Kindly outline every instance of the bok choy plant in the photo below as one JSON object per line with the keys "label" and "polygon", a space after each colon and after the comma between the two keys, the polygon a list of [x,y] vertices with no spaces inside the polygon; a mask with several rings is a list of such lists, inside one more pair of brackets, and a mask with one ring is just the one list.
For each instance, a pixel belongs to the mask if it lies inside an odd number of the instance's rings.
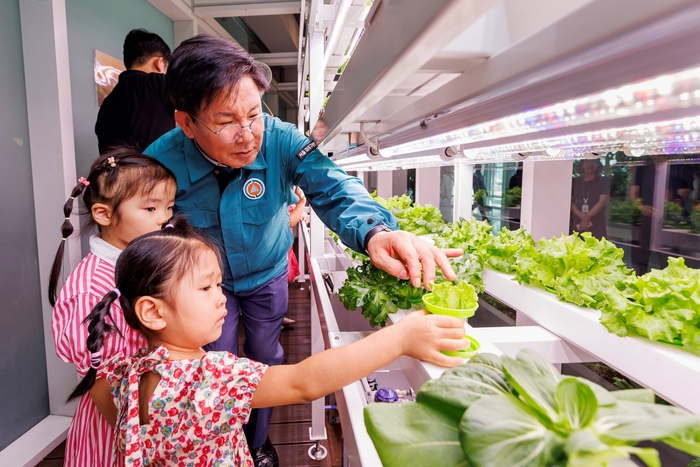
{"label": "bok choy plant", "polygon": [[551,467],[600,467],[615,459],[635,455],[649,467],[661,467],[658,451],[634,446],[641,440],[661,441],[693,455],[700,455],[700,417],[671,406],[654,404],[654,393],[646,388],[611,392],[585,379],[561,375],[555,368],[534,351],[522,350],[515,359],[480,353],[466,364],[448,370],[438,379],[426,382],[418,393],[417,401],[398,404],[371,403],[365,410],[365,422],[384,467]]}

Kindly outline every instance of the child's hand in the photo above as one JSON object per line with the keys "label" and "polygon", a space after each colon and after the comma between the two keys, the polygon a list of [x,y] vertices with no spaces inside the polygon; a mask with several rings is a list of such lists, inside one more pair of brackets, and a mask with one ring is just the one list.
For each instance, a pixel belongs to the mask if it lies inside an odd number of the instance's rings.
{"label": "child's hand", "polygon": [[441,350],[448,350],[452,351],[464,349],[470,347],[470,341],[464,337],[465,333],[464,320],[448,316],[428,314],[424,311],[418,311],[409,314],[394,325],[400,334],[403,354],[424,361],[447,367],[452,367],[464,362],[461,357],[449,356],[440,353]]}

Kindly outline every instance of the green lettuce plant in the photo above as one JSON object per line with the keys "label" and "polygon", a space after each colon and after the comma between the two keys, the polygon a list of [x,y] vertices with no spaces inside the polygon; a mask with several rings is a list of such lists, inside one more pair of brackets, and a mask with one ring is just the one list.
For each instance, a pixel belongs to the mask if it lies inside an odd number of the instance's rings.
{"label": "green lettuce plant", "polygon": [[493,235],[490,233],[493,228],[486,220],[480,221],[474,220],[468,221],[461,219],[443,227],[434,239],[437,247],[442,248],[462,248],[465,252],[479,256],[483,253],[486,245],[493,241]]}
{"label": "green lettuce plant", "polygon": [[401,229],[419,235],[433,234],[437,232],[445,225],[440,210],[434,207],[430,204],[424,205],[412,204],[411,198],[405,194],[401,196],[396,196],[386,199],[379,197],[375,192],[371,195],[377,202],[389,210],[396,218]]}
{"label": "green lettuce plant", "polygon": [[622,289],[618,288],[606,290],[604,294],[605,300],[601,307],[601,322],[608,330],[621,336],[630,335],[640,335],[651,340],[677,344],[687,350],[700,355],[700,270],[687,267],[683,258],[675,258],[669,257],[667,269],[653,270],[639,277],[630,278]]}
{"label": "green lettuce plant", "polygon": [[[422,305],[421,299],[424,294],[428,292],[424,287],[413,287],[409,280],[404,280],[394,277],[373,265],[369,259],[365,259],[359,266],[347,269],[347,278],[339,290],[338,297],[345,308],[352,311],[358,308],[362,308],[362,313],[372,326],[384,327],[388,314],[395,313],[398,309],[411,309]],[[477,292],[483,292],[484,288],[482,273],[482,266],[478,259],[466,253],[462,257],[449,260],[456,275],[456,282],[464,281],[470,284]],[[439,270],[434,284],[449,282]]]}
{"label": "green lettuce plant", "polygon": [[522,188],[516,186],[506,191],[505,198],[504,202],[506,207],[519,207],[521,204],[522,192]]}
{"label": "green lettuce plant", "polygon": [[690,215],[690,220],[692,227],[691,229],[692,233],[700,233],[700,205],[698,205],[693,208]]}
{"label": "green lettuce plant", "polygon": [[634,271],[626,267],[623,259],[624,251],[605,239],[599,240],[592,236],[589,232],[540,240],[538,250],[530,244],[519,251],[515,267],[517,280],[521,283],[528,283],[542,288],[557,295],[560,300],[591,308],[598,308],[600,303],[605,299],[604,292],[612,288],[624,287],[625,281],[634,275]]}
{"label": "green lettuce plant", "polygon": [[485,264],[498,271],[509,273],[515,272],[515,267],[516,261],[520,252],[525,249],[534,249],[535,243],[531,235],[526,232],[522,227],[516,230],[510,230],[505,227],[490,241],[485,243],[482,247],[483,254],[482,254]]}
{"label": "green lettuce plant", "polygon": [[643,440],[661,441],[693,455],[700,455],[700,417],[674,407],[653,404],[653,391],[642,389],[609,392],[604,388],[584,379],[562,375],[533,350],[522,350],[515,359],[480,353],[466,364],[448,370],[438,379],[426,382],[418,393],[417,401],[398,404],[374,403],[365,408],[365,423],[384,467],[505,467],[599,467],[616,458],[628,458],[632,453],[650,467],[661,467],[658,452],[652,448],[639,448],[634,445]]}
{"label": "green lettuce plant", "polygon": [[461,280],[454,283],[448,281],[434,284],[432,288],[433,304],[440,307],[452,309],[472,309],[477,306],[478,298],[475,288],[466,281]]}

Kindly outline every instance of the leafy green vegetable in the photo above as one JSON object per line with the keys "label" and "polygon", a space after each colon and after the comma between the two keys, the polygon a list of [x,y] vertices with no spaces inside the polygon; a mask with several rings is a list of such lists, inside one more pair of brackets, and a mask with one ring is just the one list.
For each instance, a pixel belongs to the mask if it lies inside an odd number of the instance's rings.
{"label": "leafy green vegetable", "polygon": [[460,219],[443,227],[438,236],[434,238],[436,245],[440,248],[461,248],[467,253],[479,255],[483,254],[483,248],[493,240],[493,236],[489,232],[494,228],[486,221],[468,221]]}
{"label": "leafy green vegetable", "polygon": [[692,227],[691,232],[694,233],[700,233],[700,205],[698,205],[693,208],[690,215],[690,220]]}
{"label": "leafy green vegetable", "polygon": [[472,466],[510,466],[514,467],[537,466],[549,466],[564,456],[561,450],[563,440],[544,426],[531,408],[514,396],[510,395],[498,395],[478,400],[470,406],[460,424],[460,438],[465,456]]}
{"label": "leafy green vegetable", "polygon": [[490,241],[482,245],[483,256],[485,264],[498,271],[509,273],[515,272],[515,264],[520,251],[529,248],[534,249],[535,243],[531,236],[522,227],[516,230],[510,230],[505,227],[503,227],[499,234]]}
{"label": "leafy green vegetable", "polygon": [[610,222],[614,222],[632,225],[635,226],[640,224],[641,216],[641,212],[637,203],[632,200],[624,200],[613,199],[609,205],[609,218]]}
{"label": "leafy green vegetable", "polygon": [[422,296],[426,291],[423,287],[417,288],[413,287],[409,280],[402,280],[395,277],[374,266],[369,259],[365,259],[360,266],[346,270],[348,277],[339,290],[339,299],[346,309],[351,310],[362,307],[363,316],[368,319],[372,326],[385,326],[387,313],[394,313],[400,308],[410,310],[414,303],[419,302]]}
{"label": "leafy green vegetable", "polygon": [[521,250],[516,263],[516,278],[521,283],[528,283],[542,288],[557,295],[560,300],[597,309],[601,303],[606,300],[605,294],[607,290],[624,286],[626,280],[634,275],[633,271],[625,266],[623,259],[624,251],[605,239],[598,240],[588,232],[540,240],[538,250],[529,245]]}
{"label": "leafy green vegetable", "polygon": [[370,406],[372,410],[365,410],[365,423],[369,434],[376,446],[384,466],[470,467],[462,451],[462,447],[459,439],[458,420],[446,416],[426,405],[410,403],[387,404],[375,403]]}
{"label": "leafy green vegetable", "polygon": [[628,279],[623,289],[609,289],[604,294],[606,299],[600,308],[602,313],[601,322],[610,331],[622,336],[631,334],[645,337],[651,340],[673,343],[682,346],[693,353],[700,354],[700,270],[685,267],[684,259],[669,257],[668,267],[662,270],[653,270],[643,276]]}
{"label": "leafy green vegetable", "polygon": [[423,235],[436,233],[445,225],[440,210],[434,207],[430,204],[424,205],[412,205],[412,200],[408,195],[397,196],[387,199],[380,197],[375,192],[371,195],[376,201],[388,209],[396,218],[401,229],[419,235]]}
{"label": "leafy green vegetable", "polygon": [[[385,326],[388,313],[394,313],[399,309],[410,309],[420,304],[422,296],[429,291],[422,287],[414,288],[409,280],[402,280],[390,275],[373,265],[369,259],[365,259],[361,264],[346,271],[348,276],[339,291],[339,299],[347,309],[352,311],[361,306],[363,315],[369,321],[372,326]],[[481,263],[472,256],[466,254],[459,258],[449,260],[459,281],[465,281],[481,293],[484,289]],[[447,281],[441,271],[438,271],[435,283],[440,284]]]}
{"label": "leafy green vegetable", "polygon": [[473,309],[477,307],[478,303],[478,296],[473,286],[461,279],[455,284],[448,282],[437,283],[432,286],[433,304],[440,307],[454,309]]}
{"label": "leafy green vegetable", "polygon": [[505,200],[505,207],[517,207],[521,205],[522,188],[516,186],[506,191]]}
{"label": "leafy green vegetable", "polygon": [[[700,417],[674,407],[654,404],[645,390],[617,391],[610,393],[600,386],[585,380],[561,375],[554,367],[533,351],[523,349],[515,359],[487,354],[480,354],[472,358],[469,363],[446,371],[439,379],[428,382],[419,390],[416,403],[389,404],[371,403],[365,410],[365,418],[370,436],[385,467],[407,467],[431,465],[469,465],[473,467],[598,467],[613,459],[635,455],[650,467],[660,467],[659,455],[653,448],[638,448],[634,446],[638,441],[650,439],[663,442],[694,455],[700,455]],[[463,456],[455,451],[456,426]],[[447,458],[441,458],[444,444]]]}
{"label": "leafy green vegetable", "polygon": [[485,197],[489,195],[488,194],[487,190],[486,190],[482,188],[482,189],[477,190],[474,194],[474,202],[479,205],[483,206],[485,202]]}
{"label": "leafy green vegetable", "polygon": [[445,414],[453,417],[456,421],[460,420],[465,410],[474,402],[482,397],[501,394],[511,394],[513,389],[500,368],[500,360],[496,357],[499,368],[495,368],[486,364],[474,363],[479,358],[486,355],[493,356],[492,354],[479,354],[472,358],[469,365],[462,365],[446,370],[440,378],[427,381],[421,388],[417,396],[417,402],[428,405]]}
{"label": "leafy green vegetable", "polygon": [[665,201],[664,206],[664,225],[671,227],[682,227],[683,221],[683,207],[671,201]]}

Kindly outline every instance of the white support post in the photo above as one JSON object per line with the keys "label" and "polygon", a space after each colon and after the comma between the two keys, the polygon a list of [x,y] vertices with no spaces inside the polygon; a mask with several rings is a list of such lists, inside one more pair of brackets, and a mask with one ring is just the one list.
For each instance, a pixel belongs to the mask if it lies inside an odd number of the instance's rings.
{"label": "white support post", "polygon": [[[323,85],[323,54],[324,38],[322,29],[314,28],[312,32],[307,39],[311,41],[309,49],[310,61],[310,87],[309,128],[313,128],[317,121],[322,107],[324,98]],[[310,242],[309,249],[311,258],[315,258],[324,255],[324,228],[326,228],[312,209],[311,215]]]}
{"label": "white support post", "polygon": [[435,207],[439,208],[440,204],[440,167],[429,167],[425,168],[420,168],[416,170],[416,203],[422,205],[431,204]]}
{"label": "white support post", "polygon": [[523,163],[523,178],[521,224],[532,236],[536,241],[543,237],[549,238],[563,234],[567,234],[569,230],[573,161],[569,160],[531,162],[526,159]]}
{"label": "white support post", "polygon": [[324,38],[323,31],[314,29],[313,33],[309,35],[308,40],[310,41],[309,54],[309,61],[310,65],[309,72],[309,128],[313,129],[317,121],[325,99],[324,84],[324,69],[323,56]]}
{"label": "white support post", "polygon": [[393,196],[393,178],[392,171],[389,170],[377,171],[377,193],[379,197],[385,198],[389,198]]}
{"label": "white support post", "polygon": [[[318,119],[325,97],[323,88],[324,72],[323,54],[324,48],[324,35],[322,25],[318,20],[313,24],[309,24],[309,28],[312,32],[308,35],[309,47],[309,128],[313,129]],[[310,230],[309,251],[311,259],[324,256],[325,226],[312,208]],[[312,425],[309,430],[310,440],[318,442],[326,438],[325,425],[325,397],[312,401]],[[318,311],[312,312],[311,332],[312,336],[312,352],[323,350],[322,333],[318,316]],[[309,15],[316,18],[315,11]],[[316,302],[312,295],[312,304]]]}
{"label": "white support post", "polygon": [[654,161],[655,174],[653,198],[652,204],[655,212],[651,219],[652,223],[650,235],[650,243],[649,248],[653,251],[658,251],[662,249],[663,245],[662,236],[662,232],[665,214],[666,191],[669,165],[665,157],[663,160],[659,159]]}
{"label": "white support post", "polygon": [[469,221],[472,217],[473,193],[473,165],[469,164],[456,164],[454,167],[455,180],[454,185],[454,201],[453,210],[454,208],[453,220],[456,221],[462,219]]}
{"label": "white support post", "polygon": [[[316,300],[314,294],[317,293],[312,285],[311,290],[311,311],[310,315],[311,319],[311,354],[314,355],[323,351],[325,348],[319,314],[323,311],[318,309]],[[309,431],[310,440],[315,441],[328,439],[325,426],[325,397],[312,401],[312,412],[311,410],[312,421]],[[325,290],[319,292],[325,294]]]}
{"label": "white support post", "polygon": [[[60,361],[55,354],[51,326],[52,309],[47,298],[48,280],[54,256],[60,240],[59,228],[63,221],[62,207],[77,182],[75,156],[65,0],[48,0],[44,1],[20,0],[20,11],[25,83],[26,89],[33,186],[43,313],[50,411],[52,415],[73,415],[75,404],[65,405],[65,397],[76,384],[77,376],[73,366]],[[67,241],[63,270],[66,274],[76,267],[82,257],[79,236],[76,231]],[[76,228],[79,224],[76,202],[71,221]]]}

